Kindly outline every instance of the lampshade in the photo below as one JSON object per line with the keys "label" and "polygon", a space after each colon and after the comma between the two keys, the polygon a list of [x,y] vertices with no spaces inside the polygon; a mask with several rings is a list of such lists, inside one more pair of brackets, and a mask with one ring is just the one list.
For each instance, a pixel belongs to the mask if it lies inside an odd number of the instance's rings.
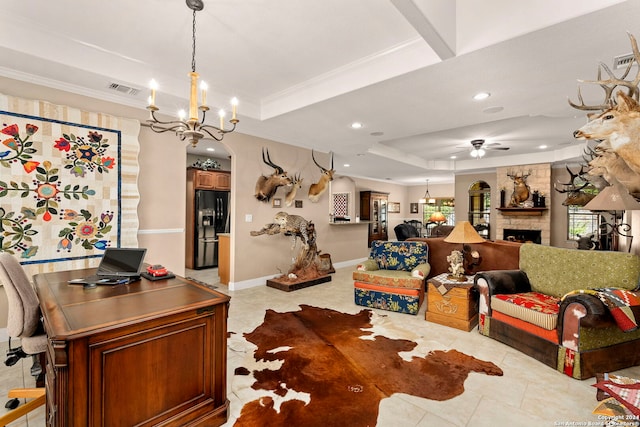
{"label": "lampshade", "polygon": [[628,192],[622,185],[616,182],[612,185],[605,187],[600,193],[584,206],[584,209],[595,211],[615,211],[636,210],[640,210],[640,204]]}
{"label": "lampshade", "polygon": [[436,211],[429,217],[428,221],[431,222],[445,222],[446,220],[446,218],[441,211]]}
{"label": "lampshade", "polygon": [[459,221],[451,232],[444,240],[445,242],[452,243],[460,243],[464,244],[471,243],[481,243],[485,241],[477,232],[473,226],[471,225],[469,221]]}

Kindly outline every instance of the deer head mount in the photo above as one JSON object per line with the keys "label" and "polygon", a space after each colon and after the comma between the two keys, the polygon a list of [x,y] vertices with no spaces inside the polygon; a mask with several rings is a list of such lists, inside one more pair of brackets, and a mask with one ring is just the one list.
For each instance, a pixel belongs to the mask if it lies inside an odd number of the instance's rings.
{"label": "deer head mount", "polygon": [[512,207],[517,207],[528,199],[530,195],[530,189],[525,180],[531,175],[532,171],[530,169],[526,174],[522,171],[519,175],[513,171],[508,171],[507,176],[512,179],[514,185],[514,189],[510,199],[509,206]]}
{"label": "deer head mount", "polygon": [[[589,114],[589,122],[573,133],[575,139],[589,139],[602,141],[596,146],[595,155],[589,162],[589,174],[593,176],[598,175],[602,176],[610,183],[617,181],[624,185],[631,194],[638,197],[640,178],[640,107],[638,100],[640,93],[638,86],[640,82],[640,66],[634,78],[628,77],[633,65],[640,64],[640,53],[636,39],[632,34],[628,33],[633,52],[634,60],[630,61],[621,76],[617,77],[609,67],[603,63],[598,64],[597,80],[579,80],[580,83],[598,84],[604,91],[604,98],[602,102],[591,105],[586,104],[578,87],[578,104],[569,100],[570,105],[576,109],[588,111],[604,111],[599,114]],[[607,77],[603,79],[603,70]],[[621,88],[615,94],[616,88]]]}
{"label": "deer head mount", "polygon": [[310,189],[309,187],[308,197],[311,202],[317,202],[321,196],[326,190],[329,182],[333,180],[334,171],[333,154],[332,152],[331,157],[331,164],[330,169],[326,169],[317,162],[314,156],[314,152],[312,149],[312,157],[313,161],[316,165],[322,172],[321,176],[318,182],[311,184]]}
{"label": "deer head mount", "polygon": [[274,172],[269,176],[265,176],[263,175],[258,178],[255,189],[255,196],[258,200],[267,202],[273,197],[278,187],[282,186],[291,185],[291,180],[282,168],[271,161],[268,150],[263,149],[262,148],[262,154],[263,162],[268,165],[274,168]]}
{"label": "deer head mount", "polygon": [[559,183],[563,187],[559,189],[554,182],[554,188],[558,193],[567,194],[566,198],[561,204],[565,206],[585,206],[590,200],[594,198],[596,194],[592,192],[586,192],[584,191],[590,184],[588,180],[584,179],[585,174],[584,165],[581,165],[581,168],[579,172],[575,173],[566,165],[565,166],[570,176],[570,181],[567,183]]}

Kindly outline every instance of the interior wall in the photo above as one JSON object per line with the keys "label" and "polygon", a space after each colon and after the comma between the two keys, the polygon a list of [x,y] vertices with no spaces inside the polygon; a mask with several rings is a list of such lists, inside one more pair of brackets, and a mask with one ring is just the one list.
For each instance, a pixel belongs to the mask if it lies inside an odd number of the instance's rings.
{"label": "interior wall", "polygon": [[[256,284],[268,278],[284,273],[290,268],[292,257],[297,254],[297,249],[291,250],[292,238],[281,235],[268,235],[250,236],[251,231],[257,231],[274,221],[274,215],[281,211],[300,216],[314,223],[317,235],[317,246],[321,252],[330,254],[333,264],[367,258],[369,251],[367,244],[368,225],[363,223],[356,224],[354,217],[351,225],[333,225],[329,223],[331,208],[329,188],[315,204],[308,199],[309,186],[319,180],[322,171],[313,163],[310,150],[238,133],[225,136],[224,144],[232,157],[232,184],[231,207],[233,216],[231,230],[231,261],[230,288],[235,289]],[[261,174],[269,176],[274,170],[262,162],[262,148],[268,149],[271,160],[291,175],[298,173],[303,177],[303,184],[294,199],[302,201],[302,208],[286,207],[284,201],[288,189],[284,187],[277,189],[274,198],[281,199],[281,207],[273,207],[272,202],[261,202],[254,197],[256,182]],[[354,216],[359,215],[359,191],[372,190],[389,192],[389,200],[401,202],[401,213],[389,215],[389,231],[409,213],[405,186],[382,182],[353,178],[355,184],[354,207]],[[329,154],[316,152],[316,158],[320,164],[328,166],[330,162]]]}
{"label": "interior wall", "polygon": [[[140,167],[138,184],[140,195],[138,207],[139,226],[138,233],[138,246],[149,248],[145,259],[151,263],[161,263],[179,275],[184,275],[184,230],[186,177],[185,173],[186,153],[183,145],[170,134],[157,134],[143,126],[138,139],[140,143],[139,162]],[[0,82],[0,93],[27,99],[41,100],[86,111],[103,113],[115,116],[145,121],[148,114],[142,109],[128,107],[67,92],[15,80],[3,78]],[[0,288],[0,328],[6,327],[6,296]]]}
{"label": "interior wall", "polygon": [[[416,186],[411,186],[406,188],[406,204],[407,210],[402,210],[405,215],[405,220],[413,220],[413,219],[422,221],[423,215],[423,205],[418,204],[418,213],[410,213],[410,203],[417,203],[420,199],[424,197],[427,191],[427,187],[426,183],[424,185]],[[434,198],[455,198],[455,183],[451,183],[441,184],[429,184],[428,189],[430,196]]]}

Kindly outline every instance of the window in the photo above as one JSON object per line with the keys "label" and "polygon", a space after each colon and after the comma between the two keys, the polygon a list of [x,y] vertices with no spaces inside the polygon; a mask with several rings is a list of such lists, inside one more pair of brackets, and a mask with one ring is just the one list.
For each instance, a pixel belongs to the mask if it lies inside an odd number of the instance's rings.
{"label": "window", "polygon": [[576,206],[570,205],[567,210],[568,216],[568,239],[573,240],[578,240],[578,235],[583,236],[594,233],[596,237],[598,234],[600,219],[600,214],[585,209],[581,206]]}
{"label": "window", "polygon": [[430,216],[435,212],[438,211],[442,212],[446,219],[447,220],[441,224],[448,225],[455,225],[455,206],[454,199],[450,199],[436,198],[436,204],[423,204],[423,223],[428,225]]}

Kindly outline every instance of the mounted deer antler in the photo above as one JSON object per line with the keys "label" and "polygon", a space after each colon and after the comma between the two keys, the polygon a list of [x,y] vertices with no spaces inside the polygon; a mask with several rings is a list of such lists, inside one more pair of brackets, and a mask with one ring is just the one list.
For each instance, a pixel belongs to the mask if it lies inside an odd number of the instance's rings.
{"label": "mounted deer antler", "polygon": [[261,201],[269,201],[275,193],[278,187],[291,184],[291,180],[287,175],[287,173],[282,168],[271,161],[267,148],[265,157],[265,150],[263,147],[262,154],[263,162],[268,165],[274,168],[274,172],[268,177],[263,175],[258,178],[255,189],[255,197]]}
{"label": "mounted deer antler", "polygon": [[297,193],[298,189],[302,187],[303,178],[301,178],[300,174],[296,174],[291,180],[292,187],[287,193],[285,197],[285,206],[289,207],[292,205]]}
{"label": "mounted deer antler", "polygon": [[514,190],[511,196],[509,206],[516,207],[521,203],[525,201],[529,198],[530,194],[530,189],[526,182],[526,178],[531,175],[532,171],[530,169],[527,175],[523,173],[519,175],[512,171],[507,171],[507,176],[513,180],[514,184]]}
{"label": "mounted deer antler", "polygon": [[573,173],[567,165],[565,166],[571,178],[568,183],[561,183],[559,184],[566,188],[559,189],[554,182],[554,189],[561,194],[567,193],[566,199],[562,203],[563,206],[585,206],[589,201],[595,197],[595,194],[588,193],[581,191],[589,186],[589,182],[585,180],[581,185],[576,184],[576,180],[585,174],[584,165],[581,165],[581,170],[577,173]]}
{"label": "mounted deer antler", "polygon": [[[577,80],[581,83],[592,83],[600,85],[603,89],[605,93],[604,102],[597,105],[586,105],[582,97],[580,87],[578,87],[578,98],[581,104],[576,104],[569,100],[568,101],[571,106],[576,109],[589,111],[606,110],[613,108],[613,92],[619,86],[627,87],[627,96],[638,101],[639,95],[638,84],[640,84],[640,52],[635,38],[631,33],[627,33],[630,39],[634,57],[634,60],[630,61],[621,77],[619,79],[606,64],[600,62],[598,67],[597,80]],[[627,77],[634,63],[638,64],[639,70],[633,80],[625,80]],[[608,74],[609,79],[602,79],[602,69]]]}
{"label": "mounted deer antler", "polygon": [[317,202],[322,194],[326,191],[329,182],[333,180],[333,175],[335,171],[333,168],[333,152],[331,155],[331,165],[329,170],[321,166],[316,160],[314,156],[314,152],[312,149],[312,158],[314,162],[321,170],[322,174],[318,182],[311,184],[310,189],[309,187],[308,197],[311,202]]}

